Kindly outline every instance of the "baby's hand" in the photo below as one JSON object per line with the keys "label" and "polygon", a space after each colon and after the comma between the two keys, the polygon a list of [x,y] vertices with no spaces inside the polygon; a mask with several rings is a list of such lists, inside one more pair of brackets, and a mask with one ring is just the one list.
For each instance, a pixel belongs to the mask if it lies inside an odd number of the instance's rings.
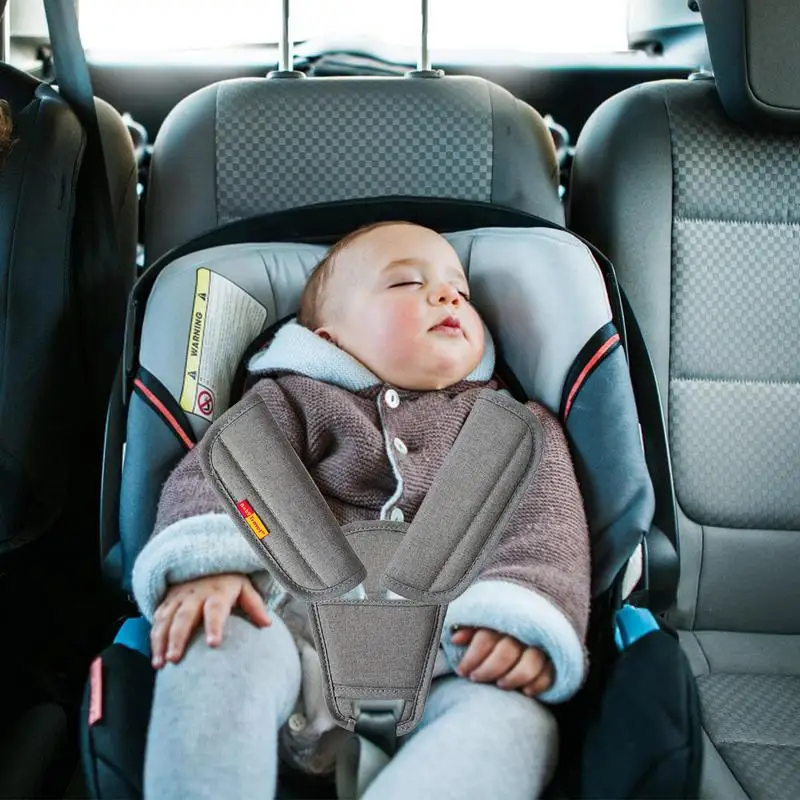
{"label": "baby's hand", "polygon": [[159,670],[166,661],[177,663],[182,657],[188,641],[203,618],[207,643],[213,647],[221,643],[223,627],[233,607],[238,605],[247,613],[253,623],[259,627],[269,626],[271,622],[262,599],[246,575],[229,573],[208,576],[171,586],[155,612],[151,631],[152,665]]}
{"label": "baby's hand", "polygon": [[479,682],[496,682],[499,688],[513,690],[521,689],[527,696],[535,696],[552,687],[554,675],[552,663],[540,649],[526,646],[513,637],[485,628],[473,628],[465,627],[457,630],[452,636],[452,642],[457,645],[469,645],[457,669],[457,674]]}

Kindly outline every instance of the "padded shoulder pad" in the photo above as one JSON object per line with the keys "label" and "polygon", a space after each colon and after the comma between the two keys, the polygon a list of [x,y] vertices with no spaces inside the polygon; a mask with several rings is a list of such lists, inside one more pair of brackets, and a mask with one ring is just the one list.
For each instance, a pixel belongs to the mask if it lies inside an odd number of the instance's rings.
{"label": "padded shoulder pad", "polygon": [[353,550],[321,494],[265,404],[260,398],[255,397],[233,408],[214,424],[199,444],[202,469],[245,536],[265,562],[265,566],[285,590],[306,601],[315,601],[339,597],[366,579],[366,569]]}
{"label": "padded shoulder pad", "polygon": [[540,423],[528,408],[506,395],[490,390],[483,390],[476,402],[409,528],[388,564],[381,582],[384,587],[410,599],[436,603],[449,603],[466,590],[490,554],[533,479],[541,457],[542,431]]}

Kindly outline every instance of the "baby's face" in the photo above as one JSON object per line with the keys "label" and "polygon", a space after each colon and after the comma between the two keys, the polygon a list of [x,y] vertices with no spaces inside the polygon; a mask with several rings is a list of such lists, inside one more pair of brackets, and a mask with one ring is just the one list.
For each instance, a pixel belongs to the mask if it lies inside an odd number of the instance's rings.
{"label": "baby's face", "polygon": [[469,301],[469,286],[457,254],[444,238],[430,229],[408,224],[394,224],[376,228],[361,235],[336,255],[332,274],[325,291],[324,318],[326,322],[316,333],[325,336],[356,358],[383,381],[408,390],[435,390],[457,383],[473,371],[483,357],[484,335],[481,319]]}

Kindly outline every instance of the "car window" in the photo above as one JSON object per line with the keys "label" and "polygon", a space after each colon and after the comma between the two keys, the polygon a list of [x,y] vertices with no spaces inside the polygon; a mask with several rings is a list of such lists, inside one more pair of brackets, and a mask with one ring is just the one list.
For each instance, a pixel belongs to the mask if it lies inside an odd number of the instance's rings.
{"label": "car window", "polygon": [[[430,0],[429,44],[432,49],[501,50],[511,49],[532,52],[604,52],[627,49],[626,30],[626,0],[526,0],[501,0],[472,4],[459,0]],[[80,21],[82,38],[87,48],[131,50],[185,49],[271,43],[279,40],[281,0],[192,0],[191,4],[178,0],[80,0]],[[363,0],[294,0],[291,5],[292,36],[295,40],[363,36],[392,45],[417,45],[420,27],[420,0],[396,0],[392,2]]]}

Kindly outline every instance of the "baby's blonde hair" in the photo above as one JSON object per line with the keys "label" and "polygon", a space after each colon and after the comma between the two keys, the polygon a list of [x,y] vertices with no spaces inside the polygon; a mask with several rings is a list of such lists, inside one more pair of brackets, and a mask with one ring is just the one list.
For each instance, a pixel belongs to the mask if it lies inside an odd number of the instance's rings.
{"label": "baby's blonde hair", "polygon": [[401,220],[372,223],[357,229],[336,242],[310,274],[301,297],[297,320],[299,324],[314,331],[323,325],[322,313],[325,297],[325,290],[333,273],[337,255],[360,236],[383,226],[401,224],[409,224]]}

